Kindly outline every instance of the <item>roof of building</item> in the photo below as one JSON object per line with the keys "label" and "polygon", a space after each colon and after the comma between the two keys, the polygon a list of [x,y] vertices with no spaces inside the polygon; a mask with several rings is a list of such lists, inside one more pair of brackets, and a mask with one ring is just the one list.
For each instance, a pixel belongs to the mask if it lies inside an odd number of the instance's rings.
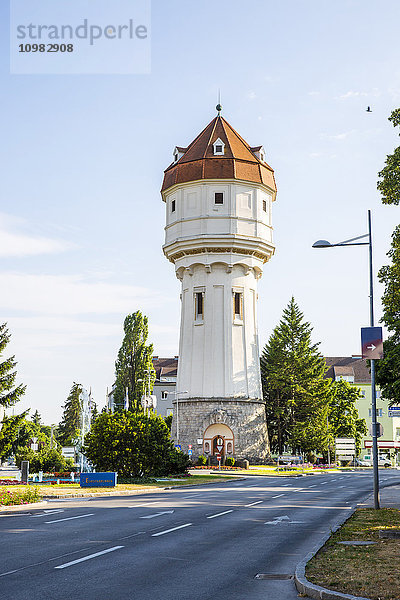
{"label": "roof of building", "polygon": [[[350,357],[325,357],[325,361],[328,367],[325,377],[334,379],[338,376],[354,376],[354,383],[365,384],[369,384],[371,381],[370,371],[367,365],[367,361],[358,356]],[[153,363],[156,373],[156,378],[158,381],[162,377],[176,377],[178,364],[178,356],[163,358],[154,355]]]}
{"label": "roof of building", "polygon": [[161,358],[157,356],[153,356],[153,365],[156,372],[156,380],[160,380],[161,377],[176,377],[177,373],[178,357],[176,356],[172,358]]}
{"label": "roof of building", "polygon": [[325,376],[334,379],[338,376],[354,375],[354,383],[362,384],[371,382],[371,378],[370,371],[367,365],[367,361],[358,356],[354,356],[350,357],[325,357],[325,359],[328,369]]}
{"label": "roof of building", "polygon": [[[235,179],[264,184],[276,192],[276,187],[273,170],[269,165],[258,158],[255,153],[261,146],[251,147],[233,128],[224,118],[218,115],[204,129],[187,148],[177,147],[183,154],[178,161],[173,163],[165,170],[162,191],[166,190],[176,184],[206,179]],[[225,144],[224,155],[214,155],[213,144],[219,139]]]}

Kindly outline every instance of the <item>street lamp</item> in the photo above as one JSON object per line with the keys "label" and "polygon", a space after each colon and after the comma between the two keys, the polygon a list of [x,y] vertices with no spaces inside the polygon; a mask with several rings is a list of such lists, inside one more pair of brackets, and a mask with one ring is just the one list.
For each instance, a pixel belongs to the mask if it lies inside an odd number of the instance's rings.
{"label": "street lamp", "polygon": [[[374,327],[373,283],[372,248],[371,211],[368,209],[368,233],[336,244],[332,244],[326,240],[318,240],[313,244],[312,248],[326,248],[342,246],[358,246],[365,245],[369,246],[369,270],[370,298],[370,326]],[[370,358],[371,370],[372,413],[372,437],[373,459],[373,480],[374,502],[374,508],[379,510],[379,484],[378,461],[377,427],[376,414],[376,399],[375,376],[375,360]],[[361,242],[357,241],[368,237],[368,241]]]}
{"label": "street lamp", "polygon": [[186,394],[189,392],[187,391],[170,391],[172,392],[167,392],[166,391],[167,395],[172,394],[174,394],[176,399],[176,439],[178,445],[179,443],[179,413],[178,409],[179,403],[179,395],[182,394]]}

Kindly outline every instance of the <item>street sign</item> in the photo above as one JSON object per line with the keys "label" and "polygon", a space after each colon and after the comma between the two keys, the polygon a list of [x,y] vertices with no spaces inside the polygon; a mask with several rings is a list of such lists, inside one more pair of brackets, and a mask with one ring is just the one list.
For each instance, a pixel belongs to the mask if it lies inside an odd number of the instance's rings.
{"label": "street sign", "polygon": [[355,442],[354,438],[335,438],[335,450],[337,455],[344,456],[349,457],[347,456],[353,457],[356,453]]}
{"label": "street sign", "polygon": [[219,454],[217,454],[216,457],[218,461],[221,461],[221,455]]}
{"label": "street sign", "polygon": [[190,447],[188,450],[188,455],[191,456],[192,454],[192,450]]}
{"label": "street sign", "polygon": [[362,354],[362,358],[371,359],[383,359],[383,348],[382,327],[367,327],[365,328],[361,328],[361,336]]}
{"label": "street sign", "polygon": [[177,450],[181,450],[181,445],[177,444],[176,443],[175,447]]}
{"label": "street sign", "polygon": [[400,406],[393,406],[388,408],[388,416],[391,417],[400,417]]}
{"label": "street sign", "polygon": [[117,484],[117,472],[99,472],[95,473],[80,473],[80,487],[115,487]]}
{"label": "street sign", "polygon": [[[377,422],[376,424],[377,438],[382,437],[383,433],[384,433],[384,429],[381,423]],[[373,435],[372,424],[372,422],[369,426],[369,432],[371,436]]]}
{"label": "street sign", "polygon": [[188,447],[190,449],[192,449],[192,444],[189,444]]}

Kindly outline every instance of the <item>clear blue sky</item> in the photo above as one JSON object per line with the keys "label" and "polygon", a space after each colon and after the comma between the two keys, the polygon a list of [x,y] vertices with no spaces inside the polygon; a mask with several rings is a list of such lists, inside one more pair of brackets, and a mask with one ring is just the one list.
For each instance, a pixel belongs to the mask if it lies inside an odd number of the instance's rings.
{"label": "clear blue sky", "polygon": [[[178,354],[179,286],[173,267],[162,255],[164,208],[159,192],[164,168],[170,163],[174,145],[187,145],[214,116],[218,92],[221,87],[223,115],[251,145],[263,144],[276,174],[278,195],[272,211],[277,253],[265,268],[259,291],[259,328],[261,345],[265,343],[292,294],[314,328],[314,341],[320,341],[324,355],[349,355],[360,352],[359,328],[368,324],[368,280],[366,248],[355,248],[315,251],[310,248],[317,238],[339,241],[367,232],[366,209],[373,209],[375,269],[384,264],[392,230],[399,222],[399,207],[382,207],[376,188],[377,173],[399,140],[387,117],[400,103],[399,0],[375,1],[273,0],[168,1],[152,0],[152,67],[150,75],[9,75],[8,7],[2,2],[0,17],[0,117],[1,121],[0,238],[0,321],[7,321],[13,338],[10,347],[18,362],[18,380],[28,384],[26,396],[15,409],[37,408],[47,423],[59,421],[62,405],[74,380],[91,387],[99,407],[104,404],[106,387],[112,385],[115,359],[122,337],[124,315],[139,309],[149,316],[151,341],[160,357]],[[379,319],[381,288],[376,287],[376,311]]]}

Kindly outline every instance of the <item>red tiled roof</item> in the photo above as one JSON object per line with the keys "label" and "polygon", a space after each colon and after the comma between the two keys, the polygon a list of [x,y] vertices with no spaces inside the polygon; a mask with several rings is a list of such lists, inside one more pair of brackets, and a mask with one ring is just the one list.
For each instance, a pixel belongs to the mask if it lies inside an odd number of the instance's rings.
{"label": "red tiled roof", "polygon": [[[224,118],[218,115],[205,128],[186,149],[180,147],[181,151],[185,150],[184,154],[177,162],[173,163],[165,170],[162,192],[176,184],[205,179],[235,179],[264,184],[276,192],[276,187],[273,169],[266,163],[258,159],[254,152],[261,147],[251,147],[231,126]],[[225,143],[224,156],[214,155],[213,143],[219,138]]]}
{"label": "red tiled roof", "polygon": [[371,383],[371,377],[369,368],[368,368],[366,360],[358,357],[325,357],[325,361],[327,365],[328,369],[324,377],[329,377],[335,380],[335,375],[354,375],[354,383]]}
{"label": "red tiled roof", "polygon": [[153,366],[156,372],[156,379],[159,380],[161,376],[176,377],[177,373],[178,359],[177,357],[171,358],[165,358],[153,357]]}

